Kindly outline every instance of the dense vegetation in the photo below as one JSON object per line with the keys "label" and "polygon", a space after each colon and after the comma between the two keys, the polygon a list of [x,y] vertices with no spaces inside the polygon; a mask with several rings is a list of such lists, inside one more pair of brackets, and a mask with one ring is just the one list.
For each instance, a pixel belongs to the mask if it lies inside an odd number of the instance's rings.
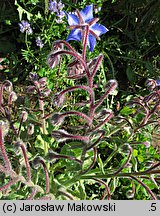
{"label": "dense vegetation", "polygon": [[[160,33],[159,26],[160,22],[159,1],[155,0],[134,0],[69,1],[27,0],[0,1],[1,12],[0,17],[0,185],[1,199],[136,199],[158,199],[160,178],[159,162],[160,158],[160,126],[160,94],[159,90],[160,82],[159,55]],[[95,49],[90,52],[88,44],[86,49],[85,39],[88,41],[87,30],[78,25],[84,33],[82,41],[66,40],[70,32],[67,15],[77,9],[80,11],[88,5],[94,5],[94,17],[100,17],[98,22],[109,30],[103,29],[103,34],[95,37],[101,39],[96,41]]]}

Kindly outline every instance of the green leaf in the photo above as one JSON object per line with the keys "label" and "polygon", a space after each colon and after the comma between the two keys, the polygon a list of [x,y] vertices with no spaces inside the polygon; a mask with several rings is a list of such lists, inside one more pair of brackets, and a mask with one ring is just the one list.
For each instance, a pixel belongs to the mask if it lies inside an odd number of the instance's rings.
{"label": "green leaf", "polygon": [[85,189],[84,182],[85,181],[81,180],[79,182],[78,190],[80,194],[80,199],[82,200],[86,200],[86,193]]}
{"label": "green leaf", "polygon": [[43,149],[44,149],[44,145],[45,141],[43,139],[41,135],[37,135],[37,138],[35,143],[35,147],[37,147]]}
{"label": "green leaf", "polygon": [[142,162],[140,163],[144,162],[144,157],[141,155],[139,155],[138,158],[139,162]]}
{"label": "green leaf", "polygon": [[134,149],[133,151],[133,155],[136,157],[138,154],[138,150]]}
{"label": "green leaf", "polygon": [[127,116],[134,113],[135,111],[135,109],[134,108],[130,108],[126,106],[124,107],[123,108],[120,112],[122,116],[123,115]]}
{"label": "green leaf", "polygon": [[99,154],[97,159],[98,165],[101,170],[102,173],[105,174],[104,169],[103,162],[100,156],[100,154]]}
{"label": "green leaf", "polygon": [[128,65],[126,72],[128,80],[131,82],[132,85],[135,81],[135,77],[136,79],[135,74],[130,65]]}
{"label": "green leaf", "polygon": [[21,22],[23,13],[27,15],[27,19],[30,20],[33,15],[29,12],[22,8],[17,2],[17,0],[15,0],[15,4],[18,8],[17,9],[19,14],[19,18]]}

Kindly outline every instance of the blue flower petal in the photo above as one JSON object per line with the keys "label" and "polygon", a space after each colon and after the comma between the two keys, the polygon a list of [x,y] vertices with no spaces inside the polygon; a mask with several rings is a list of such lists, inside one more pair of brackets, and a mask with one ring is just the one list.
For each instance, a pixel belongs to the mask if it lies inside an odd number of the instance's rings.
{"label": "blue flower petal", "polygon": [[93,51],[96,44],[96,38],[91,34],[89,34],[88,43],[89,48],[91,52]]}
{"label": "blue flower petal", "polygon": [[109,31],[106,27],[100,24],[96,23],[91,26],[90,27],[91,30],[98,36],[100,36],[105,33]]}
{"label": "blue flower petal", "polygon": [[73,14],[69,14],[66,12],[65,12],[67,16],[67,19],[68,23],[70,26],[79,24],[79,20],[77,16]]}
{"label": "blue flower petal", "polygon": [[93,19],[93,4],[92,4],[88,6],[87,6],[83,9],[80,11],[80,13],[84,21],[84,22],[88,22],[89,20]]}
{"label": "blue flower petal", "polygon": [[159,79],[157,80],[156,81],[157,85],[160,85],[160,79]]}
{"label": "blue flower petal", "polygon": [[80,30],[78,29],[74,29],[72,30],[71,30],[70,34],[68,35],[70,36],[68,36],[66,41],[73,40],[80,41],[82,39],[82,35]]}

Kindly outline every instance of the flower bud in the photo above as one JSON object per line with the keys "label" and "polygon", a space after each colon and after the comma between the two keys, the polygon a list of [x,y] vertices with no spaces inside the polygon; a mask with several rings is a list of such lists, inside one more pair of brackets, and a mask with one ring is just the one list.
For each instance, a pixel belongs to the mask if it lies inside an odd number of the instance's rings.
{"label": "flower bud", "polygon": [[26,121],[28,117],[28,113],[26,111],[22,111],[21,118],[22,118],[22,122],[26,122]]}
{"label": "flower bud", "polygon": [[42,77],[44,78],[39,79],[39,81],[38,81],[40,85],[40,87],[45,87],[47,83],[47,77]]}
{"label": "flower bud", "polygon": [[37,81],[38,79],[38,75],[35,73],[30,72],[29,75],[30,80],[33,81]]}
{"label": "flower bud", "polygon": [[114,119],[116,123],[122,123],[124,121],[124,117],[122,116],[116,116]]}
{"label": "flower bud", "polygon": [[99,120],[103,120],[107,117],[106,116],[112,113],[112,110],[104,108],[105,109],[100,110],[96,115],[95,118]]}
{"label": "flower bud", "polygon": [[52,100],[55,105],[55,106],[59,107],[63,105],[65,97],[65,96],[63,93],[61,96],[60,92],[58,95],[58,93],[54,95],[53,100]]}
{"label": "flower bud", "polygon": [[29,94],[33,94],[36,93],[36,87],[34,86],[29,86],[26,88],[26,92]]}
{"label": "flower bud", "polygon": [[68,74],[67,72],[68,76],[66,77],[73,79],[80,79],[86,75],[86,73],[85,73],[83,65],[78,61],[76,59],[72,59],[74,60],[68,65]]}
{"label": "flower bud", "polygon": [[14,144],[15,153],[18,155],[20,155],[22,152],[20,147],[21,147],[22,144],[25,148],[25,146],[22,140],[18,139],[20,140],[15,141]]}
{"label": "flower bud", "polygon": [[34,169],[38,169],[41,165],[41,161],[45,161],[44,160],[43,158],[38,156],[38,157],[35,158],[32,162]]}
{"label": "flower bud", "polygon": [[47,59],[47,63],[50,68],[51,69],[52,69],[58,65],[60,61],[60,56],[59,55],[55,55],[55,54],[56,53],[52,52],[48,55]]}
{"label": "flower bud", "polygon": [[146,161],[144,166],[147,170],[148,169],[151,167],[152,167],[153,163],[154,165],[153,161]]}
{"label": "flower bud", "polygon": [[141,143],[144,144],[146,148],[149,148],[151,144],[149,141],[146,141]]}
{"label": "flower bud", "polygon": [[4,87],[4,90],[8,91],[6,92],[11,92],[13,87],[12,83],[8,80],[5,80],[3,83]]}
{"label": "flower bud", "polygon": [[32,135],[34,132],[34,125],[33,124],[29,124],[28,129],[27,127],[27,131],[28,135]]}
{"label": "flower bud", "polygon": [[124,166],[127,168],[132,168],[133,165],[130,163],[128,163]]}
{"label": "flower bud", "polygon": [[116,80],[109,80],[105,87],[105,88],[109,89],[107,88],[112,88],[111,91],[113,91],[117,88],[118,84]]}
{"label": "flower bud", "polygon": [[49,89],[47,89],[42,92],[40,94],[41,97],[48,97],[51,92],[51,90]]}
{"label": "flower bud", "polygon": [[55,156],[59,155],[58,154],[52,150],[50,148],[47,155],[47,160],[51,162],[51,161],[56,160],[58,159],[55,157]]}
{"label": "flower bud", "polygon": [[52,131],[51,136],[55,138],[58,142],[63,142],[67,140],[67,135],[69,135],[67,131],[61,129],[59,130]]}
{"label": "flower bud", "polygon": [[129,199],[133,198],[134,196],[134,192],[132,190],[128,190],[126,193],[126,197]]}
{"label": "flower bud", "polygon": [[55,41],[54,42],[52,45],[52,50],[54,51],[63,50],[64,46],[62,43],[61,44],[59,40]]}
{"label": "flower bud", "polygon": [[63,142],[67,140],[77,140],[82,141],[86,143],[90,142],[89,141],[89,137],[87,136],[83,136],[71,134],[70,135],[67,131],[63,130],[59,129],[61,130],[58,130],[52,131],[51,135],[59,142]]}
{"label": "flower bud", "polygon": [[54,126],[61,125],[63,123],[64,117],[61,116],[61,114],[57,113],[53,115],[52,116],[50,120],[51,124]]}
{"label": "flower bud", "polygon": [[126,143],[122,145],[120,149],[121,152],[125,154],[129,154],[132,149],[132,147],[127,143]]}
{"label": "flower bud", "polygon": [[0,120],[0,127],[2,130],[2,134],[3,138],[6,136],[9,130],[9,123],[6,121],[4,121]]}
{"label": "flower bud", "polygon": [[149,91],[153,91],[157,85],[156,81],[152,79],[148,79],[145,83],[145,85],[148,89]]}
{"label": "flower bud", "polygon": [[157,105],[156,109],[156,113],[160,116],[160,105]]}
{"label": "flower bud", "polygon": [[17,100],[17,96],[15,92],[13,91],[11,92],[10,92],[8,100],[8,103],[11,104],[15,101]]}

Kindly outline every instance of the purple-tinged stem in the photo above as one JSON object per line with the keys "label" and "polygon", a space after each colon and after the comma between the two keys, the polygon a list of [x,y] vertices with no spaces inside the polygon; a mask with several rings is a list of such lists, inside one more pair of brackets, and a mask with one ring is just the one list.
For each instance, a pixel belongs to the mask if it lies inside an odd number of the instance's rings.
{"label": "purple-tinged stem", "polygon": [[[151,122],[147,123],[152,115],[156,110],[159,105],[159,101],[149,113],[149,110],[147,111],[145,116],[143,120],[139,126],[134,130],[134,134],[136,132],[141,128],[149,124],[151,124],[149,123]],[[146,110],[148,109],[146,108],[145,108]]]}
{"label": "purple-tinged stem", "polygon": [[88,143],[89,141],[89,137],[85,136],[87,137],[84,136],[76,135],[69,134],[66,134],[66,138],[72,139],[75,140],[73,139],[78,140],[80,140]]}
{"label": "purple-tinged stem", "polygon": [[94,97],[94,93],[93,89],[87,86],[83,85],[77,85],[79,86],[74,86],[66,89],[60,92],[59,95],[62,96],[62,95],[67,93],[68,92],[72,92],[73,90],[80,89],[86,90],[89,94],[90,96],[90,102],[92,105],[93,108]]}
{"label": "purple-tinged stem", "polygon": [[[91,89],[93,86],[93,79],[101,63],[103,59],[103,55],[101,54],[100,54],[97,60],[93,70],[90,77],[88,77],[88,85]],[[91,108],[93,105],[93,103],[91,103]]]}
{"label": "purple-tinged stem", "polygon": [[4,85],[3,82],[0,88],[0,108],[2,106],[3,102],[3,95]]}
{"label": "purple-tinged stem", "polygon": [[154,200],[157,200],[157,198],[153,192],[151,191],[149,187],[136,177],[131,175],[129,176],[143,186],[146,190],[151,196]]}
{"label": "purple-tinged stem", "polygon": [[[39,100],[39,107],[42,113],[42,117],[41,115],[42,121],[42,126],[43,134],[46,134],[46,122],[44,118],[45,114],[44,113],[44,101],[40,99]],[[46,142],[44,142],[44,150],[45,156],[48,152],[48,143]]]}
{"label": "purple-tinged stem", "polygon": [[29,200],[33,200],[35,196],[37,193],[38,192],[36,187],[34,187],[33,186],[32,191],[28,198],[26,199]]}
{"label": "purple-tinged stem", "polygon": [[20,144],[21,150],[22,150],[25,161],[27,174],[27,180],[30,181],[31,179],[31,173],[30,166],[28,158],[26,151],[26,149],[24,145],[25,144]]}
{"label": "purple-tinged stem", "polygon": [[149,119],[152,115],[157,109],[157,108],[159,105],[159,100],[157,104],[156,102],[156,104],[153,108],[148,114],[149,115],[146,115],[142,123],[140,124],[144,124],[142,125],[146,124]]}
{"label": "purple-tinged stem", "polygon": [[85,61],[86,59],[86,54],[87,44],[89,33],[89,25],[86,25],[84,35],[82,32],[83,36],[83,46],[82,57]]}
{"label": "purple-tinged stem", "polygon": [[4,175],[9,175],[12,179],[16,177],[17,177],[17,175],[13,170],[9,170],[5,168],[7,167],[1,165],[0,163],[0,172],[6,174]]}
{"label": "purple-tinged stem", "polygon": [[113,113],[110,113],[102,122],[95,127],[90,130],[90,132],[91,132],[95,131],[106,123],[113,117]]}
{"label": "purple-tinged stem", "polygon": [[142,106],[145,111],[147,116],[149,114],[149,110],[145,105],[140,102],[136,101],[134,101],[133,104],[136,104],[141,106],[141,108]]}
{"label": "purple-tinged stem", "polygon": [[[83,118],[84,119],[85,119],[89,126],[90,125],[92,124],[92,119],[83,113],[78,111],[68,111],[64,113],[57,113],[59,114],[59,118],[61,118],[72,115],[76,115]],[[50,118],[53,114],[54,113],[50,113],[48,114],[43,118],[47,119]]]}
{"label": "purple-tinged stem", "polygon": [[100,137],[92,144],[91,145],[87,147],[87,151],[88,150],[94,147],[98,144],[105,134],[105,131],[103,130],[99,130],[98,133],[101,133]]}
{"label": "purple-tinged stem", "polygon": [[53,132],[52,130],[52,135],[54,138],[60,142],[64,141],[68,139],[78,140],[82,141],[86,143],[88,143],[90,140],[89,136],[82,136],[78,135],[70,134],[66,131],[62,130],[54,130]]}
{"label": "purple-tinged stem", "polygon": [[[107,195],[108,195],[108,200],[111,200],[111,195],[109,186],[102,180],[101,179],[93,178],[94,180],[105,186],[105,190],[106,188],[105,192],[102,197],[101,200],[104,200],[106,196]],[[107,194],[106,193],[107,191]]]}
{"label": "purple-tinged stem", "polygon": [[72,92],[74,90],[81,89],[85,90],[93,97],[94,94],[93,89],[87,86],[83,85],[78,85],[76,86],[70,87],[60,92],[60,95],[62,95],[68,92]]}
{"label": "purple-tinged stem", "polygon": [[66,159],[74,161],[80,164],[81,165],[82,165],[82,161],[74,157],[60,154],[55,154],[54,152],[52,156],[52,153],[49,153],[49,157],[51,160],[54,159]]}
{"label": "purple-tinged stem", "polygon": [[78,111],[68,111],[66,112],[61,114],[62,117],[73,115],[76,115],[81,117],[86,120],[89,125],[93,124],[92,123],[92,119],[83,113]]}
{"label": "purple-tinged stem", "polygon": [[3,130],[1,125],[0,127],[0,146],[1,154],[3,158],[5,165],[6,169],[8,170],[6,171],[11,171],[12,169],[11,164],[6,152],[4,144],[3,135]]}
{"label": "purple-tinged stem", "polygon": [[38,199],[39,200],[51,200],[52,198],[52,196],[46,195],[48,196],[43,196]]}
{"label": "purple-tinged stem", "polygon": [[87,145],[85,144],[82,149],[81,157],[81,161],[83,161],[84,162],[87,149]]}
{"label": "purple-tinged stem", "polygon": [[134,182],[133,181],[131,182],[132,186],[132,190],[133,194],[135,194],[136,190]]}
{"label": "purple-tinged stem", "polygon": [[103,56],[104,55],[100,54],[97,60],[93,70],[92,73],[91,77],[92,75],[92,80],[95,75],[103,59]]}
{"label": "purple-tinged stem", "polygon": [[115,175],[119,173],[124,169],[131,159],[132,155],[132,148],[131,148],[127,159],[125,163],[115,172],[114,171],[113,176],[115,173]]}
{"label": "purple-tinged stem", "polygon": [[58,43],[59,44],[64,44],[67,48],[71,50],[71,51],[76,53],[76,50],[67,42],[63,40],[58,40],[53,43],[56,44]]}
{"label": "purple-tinged stem", "polygon": [[91,164],[86,170],[82,171],[81,170],[81,174],[83,174],[83,175],[92,169],[97,160],[97,148],[95,147],[93,147],[94,156],[93,160]]}
{"label": "purple-tinged stem", "polygon": [[4,185],[0,187],[0,192],[1,192],[8,189],[8,188],[19,181],[20,181],[20,178],[18,177],[11,180],[11,181]]}
{"label": "purple-tinged stem", "polygon": [[90,73],[87,65],[83,58],[79,55],[77,53],[65,50],[61,50],[56,52],[52,54],[51,53],[51,58],[53,54],[53,56],[61,55],[66,54],[64,55],[69,55],[73,56],[82,63],[83,66],[87,74],[87,77],[90,77]]}
{"label": "purple-tinged stem", "polygon": [[48,194],[50,190],[50,182],[49,175],[46,164],[45,163],[43,160],[40,160],[40,162],[42,165],[45,173],[46,183],[46,194]]}
{"label": "purple-tinged stem", "polygon": [[115,90],[116,86],[117,88],[117,83],[118,82],[114,81],[110,83],[110,85],[105,93],[93,107],[91,111],[91,114],[93,114],[96,109],[103,103],[104,99],[106,99],[108,95],[109,95],[111,91]]}
{"label": "purple-tinged stem", "polygon": [[4,85],[2,82],[2,85],[0,87],[0,109],[3,114],[5,114],[5,110],[3,106],[3,95]]}
{"label": "purple-tinged stem", "polygon": [[23,116],[22,116],[19,127],[17,134],[17,139],[20,135],[20,133],[23,121]]}
{"label": "purple-tinged stem", "polygon": [[66,197],[67,197],[71,200],[74,200],[74,197],[72,195],[65,191],[61,190],[57,191],[59,192]]}
{"label": "purple-tinged stem", "polygon": [[160,162],[158,162],[158,163],[154,165],[148,169],[143,172],[147,172],[145,173],[149,172],[154,169],[160,166]]}

